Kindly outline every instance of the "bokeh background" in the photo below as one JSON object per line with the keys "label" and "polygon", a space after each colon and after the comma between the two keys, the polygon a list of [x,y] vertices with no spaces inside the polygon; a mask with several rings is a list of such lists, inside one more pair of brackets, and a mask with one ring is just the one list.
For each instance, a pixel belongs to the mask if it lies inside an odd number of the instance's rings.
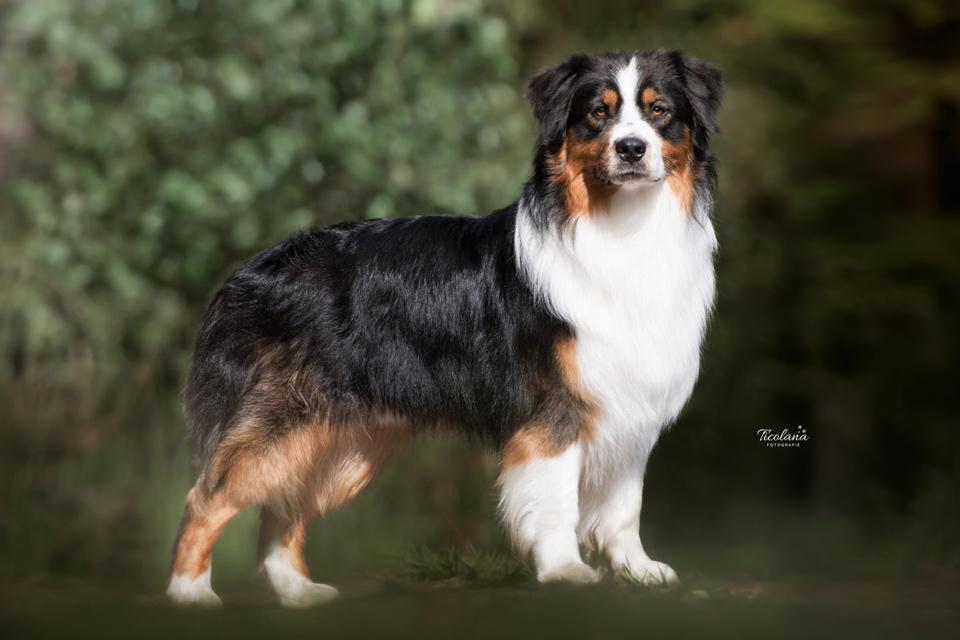
{"label": "bokeh background", "polygon": [[[178,396],[194,331],[217,285],[241,262],[297,229],[351,220],[442,212],[481,214],[511,203],[528,174],[536,127],[523,96],[525,78],[579,50],[678,48],[716,63],[725,73],[727,92],[714,145],[721,160],[716,212],[719,294],[697,390],[679,422],[661,438],[648,473],[642,528],[648,550],[689,581],[772,582],[943,579],[960,571],[960,73],[960,4],[950,0],[680,0],[647,2],[387,0],[8,0],[0,6],[0,582],[7,590],[35,585],[90,585],[159,593],[183,501],[194,474]],[[471,445],[438,437],[408,449],[364,496],[312,527],[307,553],[315,577],[343,582],[370,580],[397,563],[431,580],[473,565],[475,553],[510,555],[494,518],[495,457]],[[215,551],[214,585],[223,590],[266,589],[252,579],[256,518],[252,512],[232,523]],[[810,438],[801,447],[774,449],[759,443],[758,429],[795,430],[802,424]]]}

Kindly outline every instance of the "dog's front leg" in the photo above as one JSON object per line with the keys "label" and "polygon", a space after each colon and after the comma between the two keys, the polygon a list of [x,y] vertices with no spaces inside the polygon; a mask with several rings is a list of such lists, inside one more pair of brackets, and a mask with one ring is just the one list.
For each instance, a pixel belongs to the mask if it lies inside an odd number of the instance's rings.
{"label": "dog's front leg", "polygon": [[502,518],[517,547],[522,554],[533,553],[539,582],[564,581],[579,583],[596,582],[599,578],[598,573],[581,560],[576,532],[579,517],[578,506],[578,494],[581,469],[581,447],[576,442],[555,455],[544,455],[534,447],[523,447],[523,455],[516,455],[517,448],[506,447],[500,484],[502,490],[500,503]]}
{"label": "dog's front leg", "polygon": [[669,565],[650,559],[643,547],[639,533],[639,527],[646,454],[641,460],[626,464],[618,469],[610,468],[601,476],[593,478],[588,474],[585,478],[581,494],[578,536],[586,547],[599,549],[608,558],[611,566],[617,573],[648,585],[678,583],[677,574]]}

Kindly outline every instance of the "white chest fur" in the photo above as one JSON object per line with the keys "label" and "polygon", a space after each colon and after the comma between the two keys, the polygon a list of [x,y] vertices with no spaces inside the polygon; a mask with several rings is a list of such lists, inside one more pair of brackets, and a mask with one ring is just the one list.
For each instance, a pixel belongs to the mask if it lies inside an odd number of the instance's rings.
{"label": "white chest fur", "polygon": [[691,393],[698,374],[701,344],[715,289],[713,255],[716,248],[715,232],[706,214],[696,219],[683,209],[667,184],[659,183],[617,193],[609,213],[580,217],[571,233],[536,233],[521,204],[516,233],[517,257],[526,276],[547,305],[575,328],[580,379],[599,404],[596,448],[606,450],[605,458],[618,449],[628,458],[649,453],[661,429],[675,419]]}

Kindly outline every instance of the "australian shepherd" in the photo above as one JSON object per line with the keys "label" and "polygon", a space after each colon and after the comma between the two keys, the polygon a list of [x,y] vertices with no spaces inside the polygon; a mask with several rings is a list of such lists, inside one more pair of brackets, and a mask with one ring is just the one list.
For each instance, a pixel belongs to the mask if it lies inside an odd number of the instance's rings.
{"label": "australian shepherd", "polygon": [[716,175],[707,135],[715,131],[723,87],[718,69],[672,50],[576,55],[531,79],[526,93],[540,128],[531,177],[514,204],[483,217],[430,216],[349,223],[298,234],[262,252],[233,273],[215,296],[199,330],[185,392],[186,413],[203,469],[189,494],[174,548],[168,595],[178,603],[219,604],[210,582],[212,546],[227,522],[247,506],[261,505],[259,560],[283,605],[310,606],[337,596],[335,588],[311,581],[302,553],[306,531],[313,518],[342,506],[363,490],[397,449],[419,434],[448,429],[488,443],[501,453],[499,513],[519,553],[531,554],[539,581],[596,582],[600,574],[581,558],[581,546],[601,552],[614,572],[649,584],[676,582],[675,571],[647,556],[638,533],[644,470],[659,433],[679,415],[698,377],[701,345],[715,293],[714,259],[717,243],[710,216]]}

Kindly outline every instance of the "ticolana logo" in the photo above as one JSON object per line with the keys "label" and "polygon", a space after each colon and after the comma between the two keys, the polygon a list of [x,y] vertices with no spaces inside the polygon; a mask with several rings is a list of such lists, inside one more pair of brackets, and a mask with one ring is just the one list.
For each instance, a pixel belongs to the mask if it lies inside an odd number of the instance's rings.
{"label": "ticolana logo", "polygon": [[799,447],[801,443],[809,440],[806,430],[802,425],[798,425],[794,433],[789,429],[785,429],[780,433],[775,433],[770,429],[762,429],[757,432],[762,443],[769,447]]}

